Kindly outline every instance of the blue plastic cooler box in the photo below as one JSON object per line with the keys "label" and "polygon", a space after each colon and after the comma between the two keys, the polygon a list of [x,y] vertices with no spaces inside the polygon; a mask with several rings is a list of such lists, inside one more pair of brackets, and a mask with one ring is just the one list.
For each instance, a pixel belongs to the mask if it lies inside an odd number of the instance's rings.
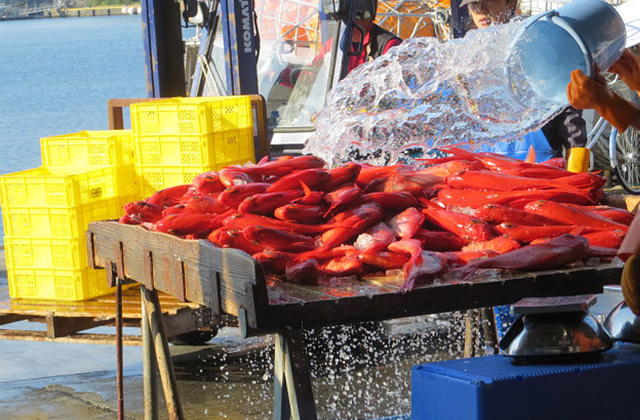
{"label": "blue plastic cooler box", "polygon": [[604,353],[602,359],[595,363],[585,364],[513,365],[508,358],[501,355],[446,361],[414,366],[412,370],[412,420],[529,420],[550,419],[577,420],[640,419],[640,345],[624,344]]}

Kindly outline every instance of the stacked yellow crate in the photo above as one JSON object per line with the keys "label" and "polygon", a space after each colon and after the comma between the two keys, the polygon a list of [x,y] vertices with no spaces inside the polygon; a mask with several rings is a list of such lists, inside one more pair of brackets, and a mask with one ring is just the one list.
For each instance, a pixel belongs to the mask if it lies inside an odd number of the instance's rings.
{"label": "stacked yellow crate", "polygon": [[133,137],[135,145],[135,167],[141,187],[141,195],[147,197],[157,191],[171,186],[190,183],[195,176],[201,173],[235,164],[242,164],[255,159],[253,136],[253,121],[250,96],[233,96],[231,97],[177,98],[132,104],[130,109],[131,113]]}
{"label": "stacked yellow crate", "polygon": [[5,245],[10,294],[12,298],[31,298],[61,300],[82,300],[110,293],[103,270],[93,270],[88,267],[84,233],[89,222],[121,217],[123,203],[136,198],[136,191],[133,150],[130,131],[89,131],[41,139],[43,167],[0,176],[0,194],[5,234]]}

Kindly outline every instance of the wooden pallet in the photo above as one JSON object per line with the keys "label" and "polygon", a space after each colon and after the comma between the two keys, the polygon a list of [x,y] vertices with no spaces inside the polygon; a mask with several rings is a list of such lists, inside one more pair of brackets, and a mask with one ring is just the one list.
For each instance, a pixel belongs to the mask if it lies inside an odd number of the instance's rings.
{"label": "wooden pallet", "polygon": [[[111,326],[115,325],[116,303],[114,294],[107,295],[84,301],[62,301],[15,299],[10,299],[7,293],[0,294],[0,325],[6,326],[0,330],[0,339],[35,341],[47,341],[102,344],[114,344],[115,334],[83,332],[101,326]],[[170,337],[209,326],[211,318],[209,310],[195,303],[184,303],[165,293],[160,293],[159,297],[162,305],[164,321]],[[135,286],[123,291],[123,318],[124,326],[139,328],[141,315],[141,297],[139,287]],[[27,321],[44,324],[46,330],[33,330],[29,328],[11,328],[13,324],[20,321]],[[125,335],[123,338],[126,345],[141,345],[141,335]]]}

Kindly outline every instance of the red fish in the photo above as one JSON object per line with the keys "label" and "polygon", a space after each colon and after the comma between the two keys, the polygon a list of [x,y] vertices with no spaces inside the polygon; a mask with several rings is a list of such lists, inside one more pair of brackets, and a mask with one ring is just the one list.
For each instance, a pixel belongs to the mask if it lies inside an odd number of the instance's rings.
{"label": "red fish", "polygon": [[458,269],[464,279],[468,278],[480,268],[497,268],[530,271],[546,270],[558,268],[584,258],[588,255],[589,242],[585,237],[566,234],[543,243],[532,245],[528,245],[516,250],[501,255],[470,263],[466,266]]}
{"label": "red fish", "polygon": [[323,201],[324,193],[320,191],[312,191],[303,181],[300,183],[305,194],[302,197],[292,200],[291,204],[314,205],[320,205]]}
{"label": "red fish", "polygon": [[602,205],[596,206],[581,206],[581,209],[587,211],[591,212],[611,220],[615,222],[623,224],[629,226],[634,219],[635,213],[619,208]]}
{"label": "red fish", "polygon": [[363,194],[363,191],[355,185],[348,185],[331,192],[324,194],[324,201],[331,205],[324,215],[325,217],[331,214],[335,211],[346,207],[359,201]]}
{"label": "red fish", "polygon": [[411,239],[421,227],[425,219],[425,215],[415,208],[411,207],[396,215],[389,221],[389,225],[396,235],[403,239]]}
{"label": "red fish", "polygon": [[546,161],[540,162],[539,164],[541,165],[553,167],[561,169],[566,169],[567,167],[567,161],[563,158],[553,158]]}
{"label": "red fish", "polygon": [[172,214],[156,222],[153,226],[153,230],[160,232],[168,233],[178,235],[184,235],[202,232],[209,232],[221,226],[224,218],[229,215],[225,214],[220,215],[216,214],[185,213],[179,214]]}
{"label": "red fish", "polygon": [[362,263],[383,270],[400,269],[409,261],[409,257],[398,253],[381,250],[373,252],[366,252],[358,255]]}
{"label": "red fish", "polygon": [[296,283],[312,285],[317,285],[319,276],[319,270],[318,261],[311,259],[300,262],[293,262],[287,265],[285,269],[285,276],[288,281]]}
{"label": "red fish", "polygon": [[370,227],[380,222],[384,216],[384,211],[380,206],[374,203],[368,203],[339,214],[330,219],[326,224],[337,224],[340,226],[326,231],[320,236],[318,249],[323,250],[343,244],[353,237],[358,235]]}
{"label": "red fish", "polygon": [[484,251],[489,250],[494,251],[499,254],[503,254],[510,251],[517,249],[521,247],[519,242],[515,239],[511,237],[502,235],[491,240],[483,242],[475,242],[465,246],[462,249],[463,252],[475,251]]}
{"label": "red fish", "polygon": [[235,208],[246,198],[255,194],[264,193],[271,184],[265,183],[255,183],[233,186],[225,189],[219,194],[217,198],[220,203],[230,208]]}
{"label": "red fish", "polygon": [[265,247],[250,241],[245,238],[240,230],[236,229],[230,229],[220,228],[211,232],[207,237],[209,241],[220,247],[227,248],[234,248],[239,249],[251,255],[261,252],[265,249]]}
{"label": "red fish", "polygon": [[462,266],[466,265],[472,261],[482,258],[493,257],[500,254],[490,250],[482,250],[480,251],[459,251],[445,252],[443,253],[449,265],[453,267],[456,266]]}
{"label": "red fish", "polygon": [[438,231],[432,231],[421,229],[414,235],[414,239],[420,239],[423,243],[423,248],[427,250],[443,252],[444,251],[459,251],[467,242],[461,239],[461,238],[450,232]]}
{"label": "red fish", "polygon": [[135,225],[139,225],[142,223],[140,219],[136,216],[125,214],[119,219],[119,223],[126,224]]}
{"label": "red fish", "polygon": [[254,259],[261,263],[264,268],[273,273],[280,274],[285,274],[286,266],[294,261],[295,254],[273,250],[266,250],[252,255]]}
{"label": "red fish", "polygon": [[514,209],[509,207],[496,204],[487,204],[474,209],[474,215],[478,218],[487,222],[495,224],[505,223],[510,223],[516,225],[541,226],[545,226],[560,225],[561,223],[538,214],[522,210]]}
{"label": "red fish", "polygon": [[287,205],[279,207],[274,211],[274,215],[277,219],[299,223],[314,223],[322,220],[326,211],[326,206],[295,204],[287,204]]}
{"label": "red fish", "polygon": [[349,183],[353,183],[357,178],[361,170],[361,165],[357,163],[350,162],[328,171],[330,175],[330,179],[322,186],[322,190],[326,191],[330,191],[344,184]]}
{"label": "red fish", "polygon": [[206,195],[202,196],[196,196],[191,198],[185,205],[185,211],[191,213],[222,213],[229,210],[229,208],[221,203],[214,197],[210,195]]}
{"label": "red fish", "polygon": [[415,171],[414,166],[403,164],[398,164],[391,166],[379,166],[361,165],[361,169],[356,179],[356,182],[359,187],[364,188],[374,180],[385,177],[400,171]]}
{"label": "red fish", "polygon": [[[199,195],[193,187],[189,187],[187,191],[181,196],[178,202],[178,204],[185,204],[193,197]],[[212,193],[214,195],[218,193]]]}
{"label": "red fish", "polygon": [[258,215],[250,214],[241,214],[237,213],[229,216],[222,222],[224,226],[230,229],[243,229],[248,226],[258,226],[271,227],[292,232],[307,234],[314,234],[321,233],[335,227],[335,225],[306,225],[293,223]]}
{"label": "red fish", "polygon": [[477,161],[463,160],[450,160],[452,161],[445,162],[425,168],[420,170],[419,173],[424,173],[433,175],[445,178],[450,175],[452,175],[464,170],[473,170],[471,169],[479,170],[484,168],[481,162]]}
{"label": "red fish", "polygon": [[396,211],[403,210],[409,207],[416,207],[418,203],[417,199],[409,193],[404,191],[392,192],[383,192],[375,192],[364,194],[361,198],[362,203],[374,202],[380,205],[384,209],[390,211]]}
{"label": "red fish", "polygon": [[241,202],[237,209],[238,213],[249,213],[263,215],[270,214],[277,208],[290,203],[294,199],[302,196],[303,192],[300,190],[289,190],[285,191],[257,194],[246,198]]}
{"label": "red fish", "polygon": [[[509,191],[539,189],[564,189],[575,190],[576,188],[568,184],[558,181],[563,178],[552,179],[536,178],[517,176],[498,172],[477,170],[467,170],[447,177],[446,182],[449,187],[459,189],[487,190],[496,191]],[[566,179],[572,177],[564,177]]]}
{"label": "red fish", "polygon": [[124,206],[125,213],[130,216],[133,216],[141,222],[149,222],[154,223],[159,220],[163,218],[163,212],[164,208],[160,206],[143,201],[136,201],[128,203]]}
{"label": "red fish", "polygon": [[386,249],[389,244],[395,241],[395,232],[385,223],[381,222],[369,228],[363,233],[359,235],[354,245],[365,253],[374,252],[381,250]]}
{"label": "red fish", "polygon": [[220,180],[219,175],[217,171],[210,171],[198,175],[194,178],[191,184],[197,194],[202,195],[210,194],[222,191],[225,187]]}
{"label": "red fish", "polygon": [[569,206],[564,204],[551,201],[539,200],[526,205],[525,210],[536,213],[563,223],[589,227],[592,228],[598,228],[619,229],[625,232],[628,230],[628,226],[611,220],[593,213],[589,213],[576,206]]}
{"label": "red fish", "polygon": [[324,250],[320,250],[316,249],[311,251],[305,252],[300,253],[295,256],[295,261],[303,261],[307,259],[313,259],[318,261],[322,261],[348,255],[357,255],[361,252],[356,247],[349,245],[344,245]]}
{"label": "red fish", "polygon": [[180,199],[189,189],[191,185],[177,185],[179,186],[170,187],[156,192],[150,197],[145,200],[149,203],[163,207],[169,207],[174,205],[179,204]]}
{"label": "red fish", "polygon": [[422,211],[425,215],[427,220],[443,229],[448,230],[467,242],[478,241],[487,241],[492,235],[492,231],[490,227],[487,223],[469,215],[441,209],[437,206],[427,201],[422,201],[429,204],[428,208],[423,208]]}
{"label": "red fish", "polygon": [[397,172],[387,177],[380,191],[391,192],[405,191],[415,196],[430,196],[443,183],[444,178],[430,174],[414,172]]}
{"label": "red fish", "polygon": [[270,227],[254,226],[247,226],[242,231],[242,233],[247,240],[259,244],[265,249],[272,249],[285,251],[292,246],[299,245],[307,245],[311,248],[313,248],[314,239],[307,236]]}
{"label": "red fish", "polygon": [[571,225],[539,226],[514,225],[509,223],[503,223],[494,227],[499,234],[506,235],[516,240],[521,243],[529,243],[537,239],[558,237],[562,235],[574,232],[577,226]]}
{"label": "red fish", "polygon": [[605,231],[582,234],[582,236],[588,239],[590,247],[595,246],[607,248],[618,249],[622,243],[625,236],[625,232],[615,229],[617,230],[609,230]]}
{"label": "red fish", "polygon": [[485,191],[477,190],[445,188],[440,190],[437,195],[438,200],[445,205],[476,208],[486,204],[494,204],[509,205],[517,200],[533,201],[536,200],[554,200],[552,201],[584,205],[595,203],[594,199],[589,192],[570,192],[565,190],[553,189],[543,190],[501,191]]}
{"label": "red fish", "polygon": [[331,175],[326,171],[322,169],[306,169],[297,171],[284,176],[277,181],[274,182],[267,190],[267,192],[277,192],[286,191],[294,189],[302,189],[301,184],[302,182],[311,189],[315,189],[320,187],[330,179]]}
{"label": "red fish", "polygon": [[253,183],[259,179],[251,177],[242,167],[234,167],[230,166],[222,169],[219,173],[219,179],[222,184],[227,188],[239,185],[243,185]]}
{"label": "red fish", "polygon": [[320,265],[319,269],[322,274],[335,277],[344,277],[352,275],[360,275],[364,270],[363,264],[361,260],[355,256],[346,255],[329,260]]}
{"label": "red fish", "polygon": [[163,218],[172,214],[175,214],[186,213],[186,208],[184,204],[177,204],[177,205],[169,207],[164,208],[162,215]]}
{"label": "red fish", "polygon": [[242,170],[255,177],[280,176],[284,176],[294,171],[298,170],[322,168],[324,167],[325,163],[321,158],[309,155],[305,155],[271,161],[257,165],[243,167]]}
{"label": "red fish", "polygon": [[395,242],[389,245],[389,250],[393,252],[410,255],[409,260],[404,267],[405,281],[398,291],[403,292],[412,290],[415,284],[416,279],[421,276],[437,274],[443,270],[446,264],[446,257],[442,254],[436,252],[426,251],[422,250],[421,241],[414,239],[408,239]]}

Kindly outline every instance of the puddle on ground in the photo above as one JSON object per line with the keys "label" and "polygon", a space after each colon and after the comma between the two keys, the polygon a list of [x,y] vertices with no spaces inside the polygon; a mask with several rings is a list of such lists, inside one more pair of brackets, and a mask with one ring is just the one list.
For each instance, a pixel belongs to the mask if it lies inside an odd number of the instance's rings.
{"label": "puddle on ground", "polygon": [[[464,341],[464,318],[461,313],[403,319],[382,323],[368,323],[359,328],[340,326],[307,333],[317,410],[320,419],[370,419],[410,412],[410,373],[413,365],[439,360],[462,357]],[[239,337],[237,330],[226,328],[206,346],[171,346],[185,419],[269,419],[273,408],[273,340],[269,335],[245,340]],[[115,371],[109,371],[22,381],[0,383],[0,410],[4,418],[25,420],[48,419],[114,419],[116,411]],[[143,419],[142,382],[142,365],[127,370],[125,378],[125,408],[127,419]],[[160,400],[161,419],[167,418],[164,403]]]}

